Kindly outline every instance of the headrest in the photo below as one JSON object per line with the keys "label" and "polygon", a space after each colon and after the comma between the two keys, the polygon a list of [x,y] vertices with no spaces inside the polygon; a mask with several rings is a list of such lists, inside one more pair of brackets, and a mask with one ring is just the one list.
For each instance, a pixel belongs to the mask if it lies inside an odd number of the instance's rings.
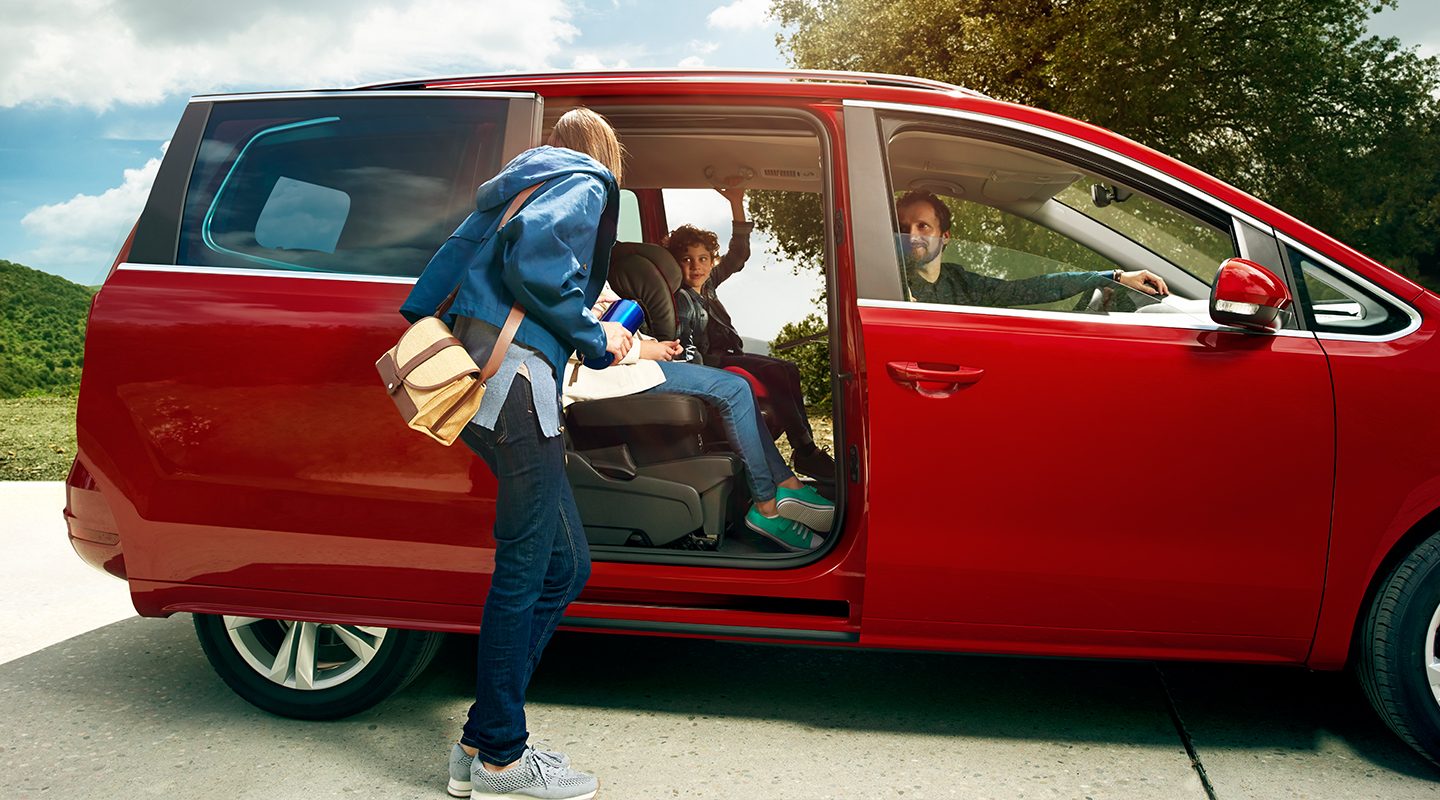
{"label": "headrest", "polygon": [[658,245],[645,243],[618,242],[612,250],[608,281],[612,290],[621,297],[633,300],[640,304],[645,313],[645,321],[640,330],[662,341],[677,339],[676,311],[673,296],[681,284],[682,274],[678,264],[668,250]]}

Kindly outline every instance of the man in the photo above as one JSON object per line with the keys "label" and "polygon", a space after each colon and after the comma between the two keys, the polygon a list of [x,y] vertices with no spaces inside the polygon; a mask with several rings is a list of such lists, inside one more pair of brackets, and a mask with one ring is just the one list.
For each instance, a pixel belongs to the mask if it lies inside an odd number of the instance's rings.
{"label": "man", "polygon": [[989,277],[967,271],[959,264],[941,261],[949,239],[952,219],[950,210],[937,196],[927,191],[917,190],[903,195],[896,204],[900,233],[900,241],[909,297],[918,302],[971,306],[1008,307],[1056,302],[1094,288],[1109,286],[1114,282],[1143,293],[1158,296],[1168,294],[1168,288],[1162,278],[1147,270],[1130,271],[1116,270],[1051,273],[1013,281]]}

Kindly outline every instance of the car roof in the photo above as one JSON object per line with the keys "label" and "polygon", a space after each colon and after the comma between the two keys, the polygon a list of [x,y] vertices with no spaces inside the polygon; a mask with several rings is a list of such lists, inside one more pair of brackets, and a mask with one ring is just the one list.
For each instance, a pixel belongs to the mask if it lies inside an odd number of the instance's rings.
{"label": "car roof", "polygon": [[[352,87],[357,90],[375,90],[409,88],[449,89],[470,88],[496,88],[518,86],[559,88],[572,84],[590,85],[641,82],[667,84],[694,83],[727,84],[734,88],[744,87],[752,93],[768,94],[782,86],[802,85],[813,89],[815,93],[833,97],[837,86],[917,89],[965,97],[985,97],[981,92],[936,80],[888,74],[829,70],[803,70],[678,68],[661,69],[579,70],[436,77],[368,84]],[[790,91],[778,90],[776,95],[791,95]]]}

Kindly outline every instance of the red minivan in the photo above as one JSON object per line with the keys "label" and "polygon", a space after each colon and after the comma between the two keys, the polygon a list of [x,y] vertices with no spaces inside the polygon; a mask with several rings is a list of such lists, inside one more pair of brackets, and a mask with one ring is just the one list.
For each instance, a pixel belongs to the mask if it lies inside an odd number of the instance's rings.
{"label": "red minivan", "polygon": [[[814,312],[819,365],[828,357],[836,479],[816,486],[837,500],[837,526],[819,551],[784,553],[747,532],[738,511],[749,503],[737,458],[705,405],[692,400],[637,411],[630,399],[578,402],[567,409],[568,464],[596,565],[565,625],[590,630],[983,653],[1250,662],[1356,669],[1372,702],[1398,734],[1433,760],[1440,756],[1440,422],[1424,387],[1440,386],[1439,297],[1309,226],[1192,168],[1100,128],[949,85],[898,76],[818,72],[632,71],[424,79],[337,90],[195,97],[180,120],[141,218],[91,306],[66,517],[79,556],[126,581],[141,615],[193,612],[201,644],[223,678],[247,700],[277,713],[314,719],[349,714],[378,702],[424,669],[444,632],[475,632],[491,566],[495,482],[479,458],[408,431],[377,380],[373,364],[406,324],[396,310],[430,255],[472,208],[474,188],[543,135],[558,114],[583,103],[609,117],[629,152],[611,281],[642,301],[651,331],[664,336],[679,268],[658,243],[672,226],[713,217],[724,242],[729,209],[712,187],[745,188],[779,238],[757,239],[752,265],[721,289],[748,347],[763,352],[784,325]],[[896,198],[915,190],[939,196],[952,220],[943,260],[987,280],[1037,280],[1064,271],[1150,270],[1169,286],[1164,298],[1104,284],[1057,302],[1003,306],[915,300],[897,240]]]}

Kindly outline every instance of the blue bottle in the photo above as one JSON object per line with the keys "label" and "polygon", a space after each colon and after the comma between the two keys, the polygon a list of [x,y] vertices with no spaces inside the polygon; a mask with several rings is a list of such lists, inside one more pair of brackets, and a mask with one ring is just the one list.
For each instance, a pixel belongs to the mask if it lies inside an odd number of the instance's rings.
{"label": "blue bottle", "polygon": [[[620,299],[609,306],[600,321],[613,322],[618,322],[633,335],[644,321],[644,312],[637,302],[627,299]],[[600,357],[584,360],[582,364],[592,369],[602,369],[609,366],[614,360],[613,354],[607,351]]]}

